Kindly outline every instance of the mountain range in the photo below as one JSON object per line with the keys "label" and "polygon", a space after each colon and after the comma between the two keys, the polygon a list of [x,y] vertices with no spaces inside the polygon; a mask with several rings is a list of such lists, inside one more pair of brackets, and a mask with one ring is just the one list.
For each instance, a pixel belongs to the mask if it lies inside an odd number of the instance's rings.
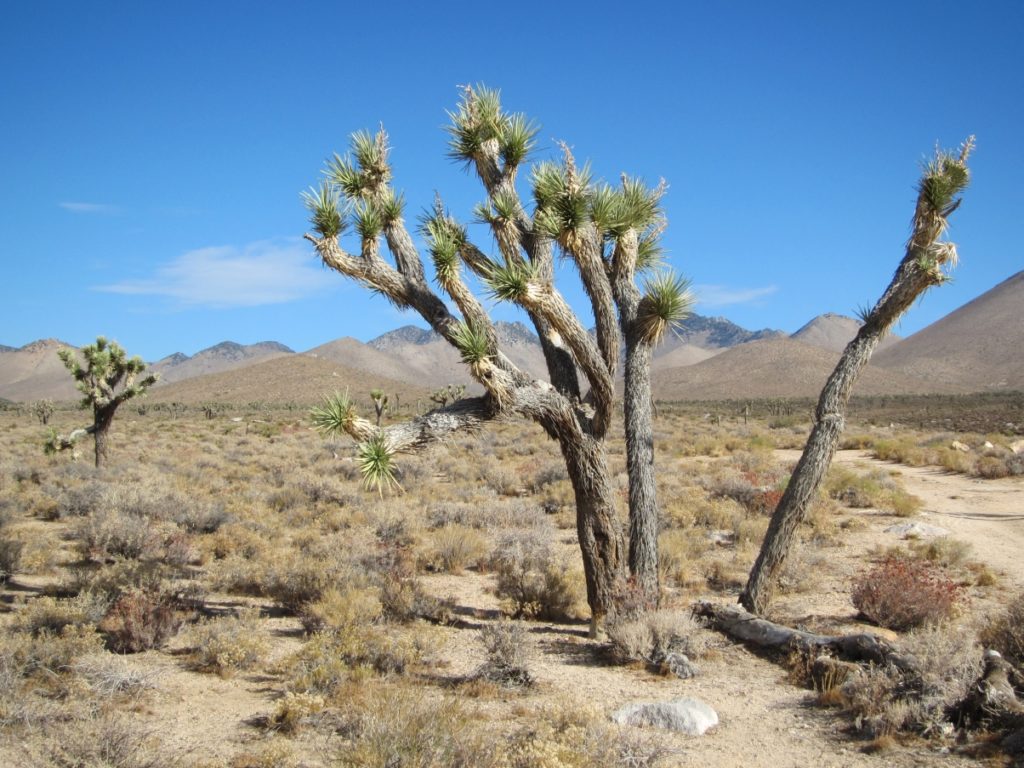
{"label": "mountain range", "polygon": [[[405,325],[365,343],[350,337],[339,338],[299,354],[274,340],[247,345],[226,341],[189,356],[179,352],[151,364],[162,380],[150,393],[154,399],[188,402],[206,400],[308,402],[331,390],[348,388],[360,392],[379,387],[405,398],[419,398],[450,383],[476,387],[455,350],[433,331]],[[724,318],[692,315],[657,349],[651,373],[655,397],[668,400],[816,396],[846,344],[857,332],[859,321],[842,315],[828,313],[815,317],[791,336],[772,329],[749,331]],[[1024,275],[1022,271],[907,339],[892,335],[885,339],[855,389],[859,394],[951,393],[996,390],[1024,390],[1024,321],[1019,308],[1024,306]],[[21,401],[43,398],[72,399],[78,396],[55,351],[70,344],[47,338],[17,349],[0,345],[0,398]],[[496,326],[502,351],[522,369],[539,378],[547,373],[538,337],[521,322],[497,322]]]}

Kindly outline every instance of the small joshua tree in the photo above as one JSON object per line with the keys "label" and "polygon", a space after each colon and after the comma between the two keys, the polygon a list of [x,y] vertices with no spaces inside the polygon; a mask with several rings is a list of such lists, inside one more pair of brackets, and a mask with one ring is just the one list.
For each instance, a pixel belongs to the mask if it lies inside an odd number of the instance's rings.
{"label": "small joshua tree", "polygon": [[53,433],[46,445],[47,452],[53,452],[73,447],[76,441],[85,434],[92,434],[95,442],[95,465],[98,469],[105,463],[108,453],[108,432],[117,408],[126,401],[142,394],[159,379],[156,374],[137,379],[147,366],[138,355],[129,359],[124,349],[115,342],[109,342],[104,336],[99,336],[94,344],[83,347],[80,352],[85,363],[84,367],[75,352],[68,349],[58,351],[59,357],[75,379],[77,387],[82,394],[81,407],[93,409],[93,425],[75,430],[66,437]]}
{"label": "small joshua tree", "polygon": [[49,420],[54,411],[54,404],[52,400],[46,399],[31,402],[29,410],[39,421],[44,426],[48,425]]}
{"label": "small joshua tree", "polygon": [[380,427],[382,418],[387,408],[389,400],[388,396],[382,389],[374,389],[370,391],[370,396],[373,402],[376,415],[376,426]]}

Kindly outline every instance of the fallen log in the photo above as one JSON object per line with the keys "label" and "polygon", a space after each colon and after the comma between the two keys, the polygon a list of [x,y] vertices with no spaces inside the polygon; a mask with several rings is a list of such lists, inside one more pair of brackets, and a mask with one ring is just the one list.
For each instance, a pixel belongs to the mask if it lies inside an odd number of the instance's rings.
{"label": "fallen log", "polygon": [[810,650],[829,650],[839,657],[850,661],[869,662],[881,665],[891,665],[903,672],[915,672],[918,666],[914,658],[900,653],[891,645],[875,635],[864,633],[849,635],[822,635],[788,627],[757,617],[739,606],[714,604],[702,600],[693,607],[694,615],[709,619],[714,628],[736,639],[761,648],[783,652],[796,648]]}

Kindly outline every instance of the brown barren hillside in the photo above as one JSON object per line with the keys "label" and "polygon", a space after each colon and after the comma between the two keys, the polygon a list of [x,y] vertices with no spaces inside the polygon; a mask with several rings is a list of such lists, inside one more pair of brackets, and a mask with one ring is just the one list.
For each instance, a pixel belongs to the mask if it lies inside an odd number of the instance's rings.
{"label": "brown barren hillside", "polygon": [[923,378],[976,391],[1024,389],[1024,270],[936,322],[877,355],[873,364],[890,371]]}
{"label": "brown barren hillside", "polygon": [[[665,400],[688,400],[795,397],[817,397],[840,354],[789,339],[768,339],[740,345],[695,365],[655,371],[652,380],[655,397]],[[929,392],[963,392],[962,388],[919,380],[897,372],[868,368],[857,383],[853,394],[907,394]]]}
{"label": "brown barren hillside", "polygon": [[229,341],[225,341],[201,351],[190,357],[177,352],[150,365],[151,370],[160,375],[161,383],[167,384],[198,376],[222,372],[248,366],[262,361],[292,354],[292,350],[278,342],[266,341],[248,345],[244,345]]}
{"label": "brown barren hillside", "polygon": [[0,397],[14,401],[28,401],[38,399],[70,400],[80,397],[67,370],[56,354],[59,349],[75,347],[56,339],[45,339],[30,343],[19,349],[0,352]]}
{"label": "brown barren hillside", "polygon": [[[791,339],[834,352],[841,353],[846,346],[856,335],[861,325],[859,321],[850,317],[833,313],[826,313],[816,317],[790,336]],[[880,342],[878,350],[885,349],[900,341],[900,337],[890,333]]]}
{"label": "brown barren hillside", "polygon": [[397,394],[401,403],[414,405],[417,399],[426,399],[426,388],[412,386],[325,360],[302,355],[291,355],[254,364],[243,368],[189,379],[152,390],[148,399],[153,402],[180,402],[188,404],[211,402],[242,404],[251,402],[312,404],[320,401],[322,397],[335,391],[348,391],[358,399],[365,400],[371,389],[381,388],[393,398]]}

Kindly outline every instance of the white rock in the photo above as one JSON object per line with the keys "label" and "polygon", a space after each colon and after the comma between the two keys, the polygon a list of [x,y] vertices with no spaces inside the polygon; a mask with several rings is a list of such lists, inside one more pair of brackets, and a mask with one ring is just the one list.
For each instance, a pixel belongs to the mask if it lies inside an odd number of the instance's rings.
{"label": "white rock", "polygon": [[955,440],[951,442],[950,447],[955,450],[962,452],[970,452],[971,448],[959,440]]}
{"label": "white rock", "polygon": [[891,526],[885,529],[885,533],[891,533],[899,535],[905,538],[939,537],[949,535],[949,530],[940,527],[918,522],[904,523]]}
{"label": "white rock", "polygon": [[1020,454],[1024,453],[1024,439],[1013,442],[1010,446],[1010,448],[1014,454]]}
{"label": "white rock", "polygon": [[614,722],[626,725],[649,726],[670,730],[694,736],[701,735],[719,723],[717,714],[709,705],[697,699],[683,698],[665,702],[634,703],[616,710],[611,717]]}

